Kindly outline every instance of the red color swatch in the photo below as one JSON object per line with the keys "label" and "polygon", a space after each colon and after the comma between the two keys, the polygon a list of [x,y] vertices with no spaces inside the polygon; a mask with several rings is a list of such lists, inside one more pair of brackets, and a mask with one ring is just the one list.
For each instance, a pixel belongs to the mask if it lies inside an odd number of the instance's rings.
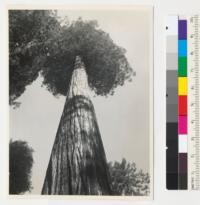
{"label": "red color swatch", "polygon": [[187,96],[179,96],[179,97],[178,101],[179,99],[178,107],[179,111],[179,115],[187,115]]}

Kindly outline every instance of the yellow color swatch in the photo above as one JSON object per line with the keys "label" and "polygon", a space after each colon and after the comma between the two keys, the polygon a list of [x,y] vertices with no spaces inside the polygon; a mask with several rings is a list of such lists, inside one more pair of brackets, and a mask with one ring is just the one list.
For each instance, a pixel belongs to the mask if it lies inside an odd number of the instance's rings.
{"label": "yellow color swatch", "polygon": [[178,95],[187,95],[187,77],[178,77]]}

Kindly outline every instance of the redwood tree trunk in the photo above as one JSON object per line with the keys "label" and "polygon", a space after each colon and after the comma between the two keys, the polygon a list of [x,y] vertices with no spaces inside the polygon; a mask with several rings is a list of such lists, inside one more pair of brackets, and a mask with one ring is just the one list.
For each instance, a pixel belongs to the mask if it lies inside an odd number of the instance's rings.
{"label": "redwood tree trunk", "polygon": [[111,195],[110,184],[110,178],[106,160],[106,158],[102,142],[93,105],[87,94],[88,85],[87,82],[87,77],[83,63],[81,61],[80,57],[76,57],[75,69],[72,75],[71,85],[70,86],[60,123],[58,128],[49,163],[42,191],[42,194],[74,195]]}

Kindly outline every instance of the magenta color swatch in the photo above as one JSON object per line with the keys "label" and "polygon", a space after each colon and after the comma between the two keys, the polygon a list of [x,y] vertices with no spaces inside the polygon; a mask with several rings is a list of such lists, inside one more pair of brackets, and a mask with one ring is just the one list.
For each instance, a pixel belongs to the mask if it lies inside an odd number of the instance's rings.
{"label": "magenta color swatch", "polygon": [[178,128],[179,134],[187,134],[187,116],[179,116],[178,123]]}

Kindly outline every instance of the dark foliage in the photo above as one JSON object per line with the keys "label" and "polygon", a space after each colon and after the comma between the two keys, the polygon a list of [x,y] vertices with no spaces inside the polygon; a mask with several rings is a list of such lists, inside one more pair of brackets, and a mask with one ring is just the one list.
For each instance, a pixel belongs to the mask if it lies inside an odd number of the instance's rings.
{"label": "dark foliage", "polygon": [[18,105],[15,100],[25,91],[26,86],[30,84],[37,78],[40,71],[48,53],[48,49],[47,45],[55,38],[61,27],[56,19],[53,11],[35,10],[10,10],[9,13],[9,80],[10,84],[9,91],[10,98],[9,100],[11,105]]}
{"label": "dark foliage", "polygon": [[111,163],[111,162],[108,164],[110,172],[111,178],[111,184],[112,190],[114,195],[134,195],[136,196],[147,195],[149,194],[149,190],[150,178],[148,173],[145,173],[141,170],[138,171],[136,167],[135,163],[127,163],[125,159],[123,159],[121,163],[117,162]]}
{"label": "dark foliage", "polygon": [[9,180],[9,193],[12,194],[22,194],[26,192],[27,191],[31,191],[32,188],[31,183],[31,171],[33,163],[33,158],[32,153],[33,155],[33,150],[32,148],[28,146],[27,142],[18,140],[20,141],[10,141],[9,148],[9,173],[10,171]]}
{"label": "dark foliage", "polygon": [[77,55],[81,56],[86,66],[86,70],[88,77],[90,87],[95,91],[97,95],[104,95],[113,94],[115,88],[119,85],[123,85],[125,80],[131,79],[132,70],[125,56],[125,50],[115,44],[107,33],[99,29],[96,21],[84,21],[80,18],[74,22],[61,25],[54,11],[18,11],[9,11],[9,26],[10,42],[9,46],[10,54],[10,104],[14,104],[17,97],[18,97],[25,91],[25,87],[31,83],[37,78],[39,70],[44,78],[43,84],[55,95],[66,95],[74,66],[74,62]]}

